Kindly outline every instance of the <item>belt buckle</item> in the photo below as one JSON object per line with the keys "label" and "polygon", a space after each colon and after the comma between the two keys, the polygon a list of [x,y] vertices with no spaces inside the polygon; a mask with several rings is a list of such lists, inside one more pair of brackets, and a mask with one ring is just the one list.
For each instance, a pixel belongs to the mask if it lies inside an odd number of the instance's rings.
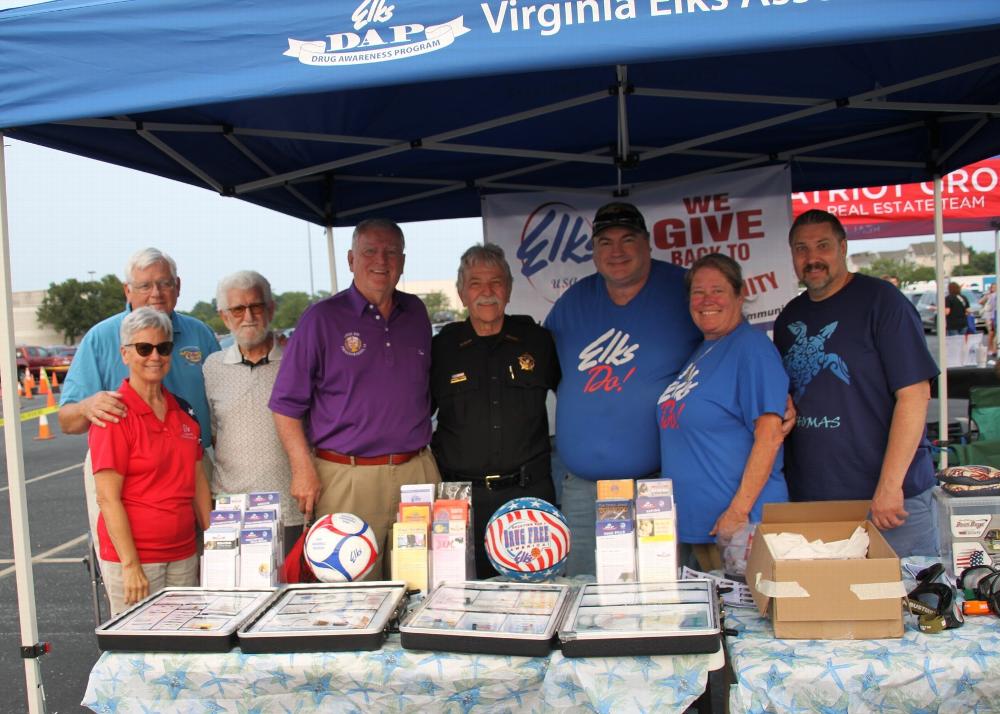
{"label": "belt buckle", "polygon": [[502,474],[487,474],[484,479],[486,488],[491,491],[495,490],[494,489],[493,484],[496,483],[499,485],[498,481],[502,478]]}

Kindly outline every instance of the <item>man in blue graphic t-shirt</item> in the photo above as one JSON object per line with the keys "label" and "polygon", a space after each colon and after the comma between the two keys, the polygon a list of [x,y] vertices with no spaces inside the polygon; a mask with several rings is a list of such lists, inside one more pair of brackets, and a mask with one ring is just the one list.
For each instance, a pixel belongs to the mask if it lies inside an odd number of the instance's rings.
{"label": "man in blue graphic t-shirt", "polygon": [[683,268],[652,259],[649,236],[642,214],[631,204],[616,202],[599,208],[592,223],[593,259],[597,273],[578,281],[557,300],[545,322],[554,339],[563,376],[557,392],[556,439],[558,450],[569,471],[562,487],[562,508],[570,527],[572,541],[566,574],[594,574],[596,480],[600,479],[658,477],[660,472],[659,438],[654,413],[657,398],[676,375],[701,338],[687,311]]}
{"label": "man in blue graphic t-shirt", "polygon": [[775,321],[774,338],[789,376],[792,396],[798,414],[796,424],[785,446],[785,472],[791,501],[871,499],[871,519],[899,555],[937,555],[937,531],[931,493],[934,476],[925,424],[930,391],[929,381],[939,372],[927,348],[919,316],[910,301],[889,282],[847,271],[847,236],[838,218],[824,211],[810,210],[798,217],[790,230],[790,243],[795,271],[808,290],[790,302]]}

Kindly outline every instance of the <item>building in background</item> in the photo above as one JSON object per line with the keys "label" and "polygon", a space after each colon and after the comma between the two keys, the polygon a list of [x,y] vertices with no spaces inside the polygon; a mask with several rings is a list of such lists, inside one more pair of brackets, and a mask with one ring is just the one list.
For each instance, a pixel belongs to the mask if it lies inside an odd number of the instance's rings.
{"label": "building in background", "polygon": [[[848,256],[848,267],[854,272],[871,266],[875,261],[880,259],[907,262],[923,267],[935,268],[936,264],[935,251],[935,243],[931,241],[910,244],[907,248],[899,250],[858,252]],[[943,262],[945,275],[950,275],[957,266],[969,262],[969,249],[959,241],[945,241],[943,251]]]}
{"label": "building in background", "polygon": [[15,338],[15,344],[47,346],[63,344],[64,339],[62,334],[50,326],[39,324],[36,318],[36,312],[46,295],[48,290],[35,290],[31,291],[13,292],[12,297],[13,319]]}

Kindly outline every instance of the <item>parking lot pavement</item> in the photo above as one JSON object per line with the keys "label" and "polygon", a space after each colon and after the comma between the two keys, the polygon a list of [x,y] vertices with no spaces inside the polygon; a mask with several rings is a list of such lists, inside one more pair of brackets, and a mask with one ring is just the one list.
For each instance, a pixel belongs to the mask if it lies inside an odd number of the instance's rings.
{"label": "parking lot pavement", "polygon": [[[34,441],[38,428],[37,421],[26,422],[21,425],[26,473],[29,521],[39,638],[52,644],[52,652],[40,659],[41,675],[49,712],[78,712],[90,670],[100,654],[94,633],[94,619],[89,578],[83,559],[87,552],[87,521],[82,482],[82,463],[86,450],[86,437],[62,435],[54,418],[50,422],[55,439],[48,441]],[[27,711],[23,665],[18,655],[20,632],[15,574],[13,570],[13,550],[6,465],[4,461],[0,485],[0,640],[5,644],[0,650],[0,680],[4,697],[0,708],[4,713]],[[22,410],[38,407],[38,398],[22,404]]]}

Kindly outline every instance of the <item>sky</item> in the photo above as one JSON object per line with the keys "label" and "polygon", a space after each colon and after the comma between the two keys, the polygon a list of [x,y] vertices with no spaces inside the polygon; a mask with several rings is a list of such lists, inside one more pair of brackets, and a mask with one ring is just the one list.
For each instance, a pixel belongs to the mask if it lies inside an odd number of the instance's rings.
{"label": "sky", "polygon": [[[5,147],[12,281],[13,291],[38,290],[70,278],[85,280],[113,273],[121,278],[127,258],[142,247],[155,246],[175,258],[182,284],[178,307],[188,311],[199,301],[212,301],[219,278],[241,269],[256,269],[271,281],[274,292],[330,290],[330,281],[324,228],[203,189],[135,171],[6,138]],[[461,252],[483,238],[480,218],[402,224],[406,240],[406,264],[401,290],[407,280],[454,280]],[[350,228],[334,229],[338,287],[343,290],[351,282],[346,257],[351,235]],[[934,240],[932,236],[852,241],[848,252],[901,249],[912,242]],[[963,243],[982,251],[993,251],[993,232],[962,234]]]}
{"label": "sky", "polygon": [[[175,259],[182,287],[177,308],[188,311],[196,302],[212,300],[219,279],[237,270],[253,269],[267,277],[276,293],[295,291],[311,292],[309,246],[312,250],[312,284],[316,290],[331,290],[324,228],[214,192],[136,171],[6,138],[4,142],[13,291],[38,290],[70,278],[86,280],[112,273],[122,278],[126,261],[136,250],[154,245]],[[401,289],[407,280],[454,280],[462,251],[483,238],[480,218],[401,224],[406,238],[406,264]],[[352,232],[349,228],[334,229],[338,285],[342,290],[351,283],[346,256]]]}

